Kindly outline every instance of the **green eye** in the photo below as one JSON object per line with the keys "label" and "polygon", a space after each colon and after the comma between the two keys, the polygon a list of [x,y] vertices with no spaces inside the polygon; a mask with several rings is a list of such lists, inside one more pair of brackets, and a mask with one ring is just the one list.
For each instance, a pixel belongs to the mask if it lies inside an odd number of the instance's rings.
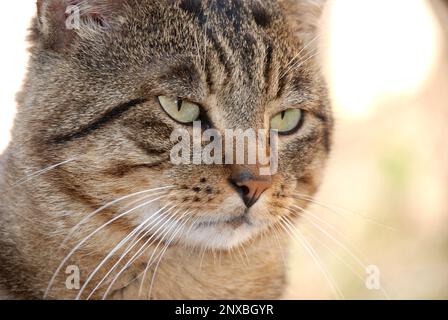
{"label": "green eye", "polygon": [[165,96],[159,96],[158,99],[160,104],[166,113],[175,120],[183,124],[189,124],[194,122],[198,120],[200,116],[200,107],[196,104],[186,101],[180,99],[176,99]]}
{"label": "green eye", "polygon": [[272,118],[270,123],[271,129],[276,130],[280,133],[284,134],[288,134],[293,132],[297,128],[298,128],[302,121],[301,122],[303,115],[301,109],[289,109],[279,113]]}

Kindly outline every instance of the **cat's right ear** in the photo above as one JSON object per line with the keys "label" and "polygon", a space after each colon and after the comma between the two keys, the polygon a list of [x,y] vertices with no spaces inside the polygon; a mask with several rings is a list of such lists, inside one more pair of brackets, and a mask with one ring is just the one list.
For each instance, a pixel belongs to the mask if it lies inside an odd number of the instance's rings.
{"label": "cat's right ear", "polygon": [[69,48],[80,37],[86,37],[97,32],[106,32],[113,24],[113,18],[125,1],[121,0],[37,0],[36,4],[37,8],[37,17],[35,21],[34,34],[34,39],[42,42],[46,48],[58,51],[63,51]]}
{"label": "cat's right ear", "polygon": [[283,7],[289,22],[292,27],[294,32],[307,42],[311,41],[318,35],[318,28],[324,8],[328,1],[326,0],[279,0],[279,2]]}

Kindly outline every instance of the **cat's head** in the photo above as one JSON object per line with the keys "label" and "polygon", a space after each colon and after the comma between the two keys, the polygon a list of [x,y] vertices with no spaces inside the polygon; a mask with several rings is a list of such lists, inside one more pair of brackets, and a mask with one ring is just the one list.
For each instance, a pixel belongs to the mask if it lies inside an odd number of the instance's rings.
{"label": "cat's head", "polygon": [[[230,248],[268,232],[284,217],[297,215],[307,198],[316,191],[331,144],[332,118],[325,85],[315,61],[316,48],[315,25],[322,1],[196,0],[40,0],[32,34],[33,42],[30,73],[20,100],[20,108],[15,130],[16,142],[20,140],[28,160],[36,169],[62,163],[40,177],[45,186],[33,185],[48,194],[48,207],[57,202],[59,207],[82,208],[82,212],[70,216],[77,222],[105,203],[109,206],[88,220],[86,224],[101,225],[107,219],[118,218],[108,227],[108,232],[131,231],[144,221],[165,240],[177,239],[183,244],[213,248]],[[226,129],[278,130],[278,170],[272,175],[261,175],[259,162],[249,164],[174,164],[171,151],[178,143],[172,139],[173,132],[180,129],[193,134],[193,121],[201,121],[202,131],[211,128],[224,135]]]}

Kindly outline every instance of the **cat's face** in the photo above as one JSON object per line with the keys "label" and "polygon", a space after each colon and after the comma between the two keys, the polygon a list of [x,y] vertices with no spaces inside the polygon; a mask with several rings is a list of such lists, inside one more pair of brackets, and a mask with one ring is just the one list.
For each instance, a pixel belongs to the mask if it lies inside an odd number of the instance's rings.
{"label": "cat's face", "polygon": [[[34,93],[33,101],[23,101],[17,124],[19,134],[27,128],[32,157],[41,166],[72,160],[45,176],[50,184],[58,186],[64,200],[83,204],[94,210],[116,199],[125,197],[87,222],[99,226],[106,220],[127,212],[107,231],[132,230],[145,221],[166,241],[176,239],[187,245],[214,248],[230,248],[257,237],[275,227],[281,217],[294,215],[291,205],[297,202],[296,194],[313,195],[319,183],[321,171],[330,148],[332,121],[325,87],[313,59],[315,45],[310,45],[287,25],[284,10],[276,1],[127,1],[130,5],[119,5],[114,1],[101,1],[105,11],[83,18],[80,30],[64,30],[45,35],[45,28],[56,28],[61,19],[46,13],[34,35],[38,39],[34,49],[32,73],[40,74],[41,80],[29,86],[28,91]],[[169,137],[177,129],[193,130],[192,123],[167,112],[166,106],[177,99],[186,102],[185,106],[193,108],[193,119],[202,121],[204,129],[210,127],[223,133],[227,129],[270,129],[274,117],[289,109],[302,111],[292,113],[292,127],[278,137],[278,171],[270,177],[260,177],[254,173],[253,166],[173,164],[169,155],[175,144]],[[244,196],[253,190],[256,197],[249,203]],[[79,220],[91,212],[83,212]]]}

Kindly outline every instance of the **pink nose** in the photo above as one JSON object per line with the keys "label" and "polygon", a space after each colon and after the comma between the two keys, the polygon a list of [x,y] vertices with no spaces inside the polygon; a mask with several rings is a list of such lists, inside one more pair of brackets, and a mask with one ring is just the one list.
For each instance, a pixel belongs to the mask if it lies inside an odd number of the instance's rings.
{"label": "pink nose", "polygon": [[246,167],[239,167],[234,169],[230,181],[237,190],[242,198],[246,206],[249,208],[251,207],[258,201],[262,194],[272,186],[272,182],[270,177],[256,175],[250,170]]}

